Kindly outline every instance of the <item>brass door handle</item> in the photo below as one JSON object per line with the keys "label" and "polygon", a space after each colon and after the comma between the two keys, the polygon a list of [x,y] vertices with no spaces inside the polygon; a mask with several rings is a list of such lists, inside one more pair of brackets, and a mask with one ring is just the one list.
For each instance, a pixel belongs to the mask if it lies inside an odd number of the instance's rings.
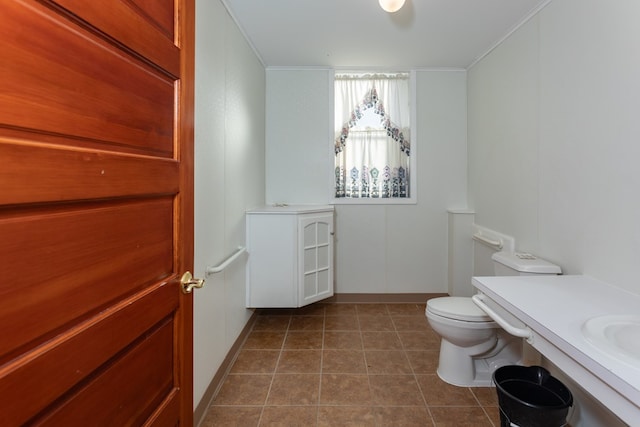
{"label": "brass door handle", "polygon": [[203,287],[205,283],[205,279],[199,279],[193,278],[192,274],[188,271],[183,274],[180,281],[183,294],[188,294],[192,293],[193,289],[197,288],[198,289]]}

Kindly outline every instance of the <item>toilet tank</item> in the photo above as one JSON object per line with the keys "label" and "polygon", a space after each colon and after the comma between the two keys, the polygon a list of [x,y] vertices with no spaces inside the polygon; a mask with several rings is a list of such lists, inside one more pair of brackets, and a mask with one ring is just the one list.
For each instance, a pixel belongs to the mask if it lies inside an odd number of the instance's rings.
{"label": "toilet tank", "polygon": [[492,259],[494,264],[494,272],[496,276],[510,276],[545,275],[557,275],[562,273],[560,267],[550,262],[528,253],[510,252],[497,252],[492,255]]}

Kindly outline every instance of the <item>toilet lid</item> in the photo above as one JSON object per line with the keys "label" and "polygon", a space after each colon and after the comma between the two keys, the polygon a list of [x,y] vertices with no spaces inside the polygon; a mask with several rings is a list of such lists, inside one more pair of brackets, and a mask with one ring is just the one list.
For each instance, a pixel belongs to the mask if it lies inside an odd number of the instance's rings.
{"label": "toilet lid", "polygon": [[463,297],[442,297],[428,300],[427,305],[428,310],[437,315],[451,319],[472,322],[490,322],[493,320],[473,302],[471,298]]}

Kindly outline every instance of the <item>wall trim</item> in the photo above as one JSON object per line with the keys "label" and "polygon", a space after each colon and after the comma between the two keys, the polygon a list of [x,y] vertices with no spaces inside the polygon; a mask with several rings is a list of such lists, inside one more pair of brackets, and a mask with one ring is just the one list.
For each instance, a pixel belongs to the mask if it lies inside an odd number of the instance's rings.
{"label": "wall trim", "polygon": [[207,411],[216,396],[232,365],[236,359],[244,342],[252,329],[257,317],[257,311],[254,311],[252,315],[247,322],[245,326],[232,346],[217,371],[196,408],[195,408],[193,417],[194,421],[194,426],[199,426],[207,415]]}
{"label": "wall trim", "polygon": [[428,300],[434,298],[448,296],[450,296],[445,293],[364,293],[337,293],[332,297],[323,301],[324,302],[343,303],[424,303]]}
{"label": "wall trim", "polygon": [[265,62],[252,40],[248,35],[245,29],[240,23],[232,9],[229,5],[228,0],[220,0],[226,11],[229,17],[231,18],[235,25],[242,35],[245,41],[251,49],[263,68],[267,68]]}
{"label": "wall trim", "polygon": [[471,70],[474,66],[487,56],[494,50],[503,43],[514,33],[521,27],[525,25],[529,20],[538,15],[540,11],[546,7],[553,0],[544,0],[543,2],[537,5],[531,10],[514,26],[505,34],[492,45],[490,46],[488,50],[481,54],[472,61],[466,68],[467,70]]}

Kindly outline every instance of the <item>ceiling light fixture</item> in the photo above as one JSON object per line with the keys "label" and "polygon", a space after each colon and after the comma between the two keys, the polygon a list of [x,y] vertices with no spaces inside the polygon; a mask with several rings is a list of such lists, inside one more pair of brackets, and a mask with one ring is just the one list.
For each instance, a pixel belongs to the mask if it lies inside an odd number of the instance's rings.
{"label": "ceiling light fixture", "polygon": [[402,8],[405,2],[405,0],[379,0],[380,7],[387,12],[392,13],[397,11]]}

